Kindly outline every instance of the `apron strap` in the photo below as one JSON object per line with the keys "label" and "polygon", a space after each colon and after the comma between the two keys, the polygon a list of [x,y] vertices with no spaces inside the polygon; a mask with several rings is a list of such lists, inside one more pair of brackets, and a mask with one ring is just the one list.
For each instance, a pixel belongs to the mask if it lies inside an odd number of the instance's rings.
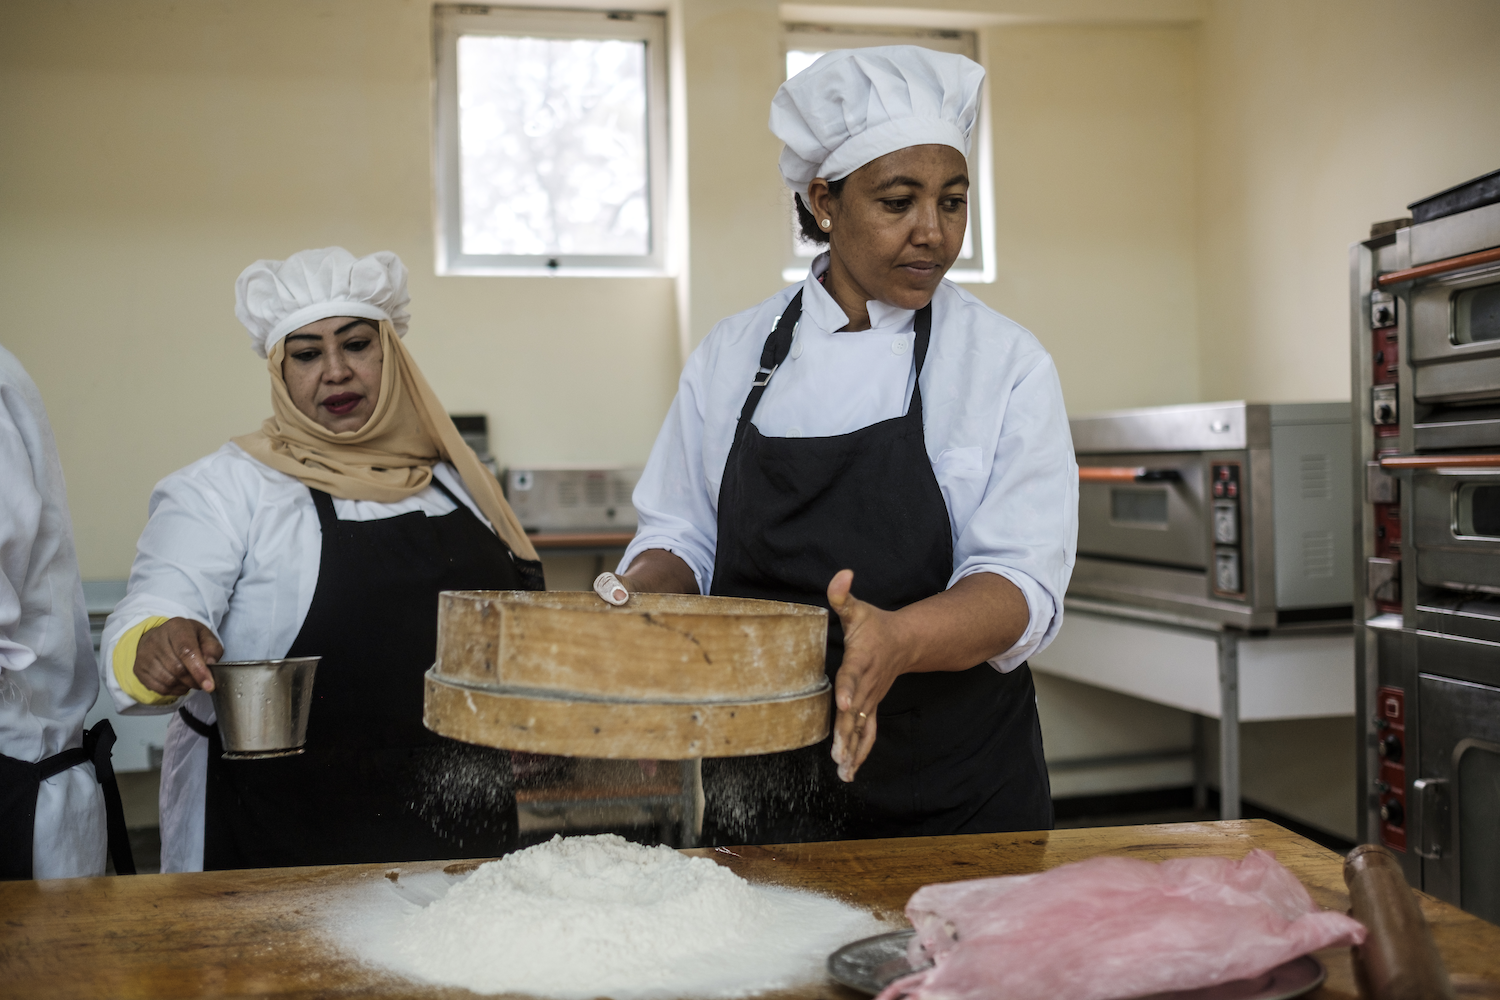
{"label": "apron strap", "polygon": [[430,479],[430,485],[446,496],[460,508],[464,508],[466,506],[458,496],[437,476],[436,477],[435,470]]}
{"label": "apron strap", "polygon": [[83,747],[94,764],[96,777],[101,787],[105,802],[108,846],[117,875],[134,875],[137,871],[134,861],[116,776],[112,766],[112,748],[117,738],[109,719],[102,719],[83,735]]}
{"label": "apron strap", "polygon": [[[499,539],[508,552],[512,563],[518,571],[525,590],[540,591],[545,590],[544,568],[541,560],[527,560],[520,557],[505,543],[504,539]],[[474,516],[465,503],[445,484],[434,473],[431,479],[431,485],[447,496],[458,508],[458,512]],[[498,537],[498,533],[491,527],[490,532]]]}
{"label": "apron strap", "polygon": [[915,365],[915,374],[913,384],[913,391],[907,414],[908,421],[914,421],[921,427],[923,419],[923,408],[920,385],[920,380],[929,346],[932,321],[932,306],[931,302],[916,312],[914,321],[915,341],[914,349]]}
{"label": "apron strap", "polygon": [[[500,539],[501,545],[505,548],[520,576],[525,589],[535,591],[545,590],[544,568],[541,560],[527,560],[519,557]],[[318,515],[321,529],[325,538],[333,537],[337,530],[339,522],[334,507],[332,498],[328,493],[309,487]],[[430,481],[433,486],[446,495],[454,502],[459,512],[474,517],[473,512],[434,474]],[[208,733],[193,725],[194,719],[182,709],[184,720],[195,731],[207,737]],[[492,527],[489,532],[498,538]]]}
{"label": "apron strap", "polygon": [[331,495],[323,491],[309,487],[319,519],[320,525],[325,537],[327,537],[336,530],[338,522]]}
{"label": "apron strap", "polygon": [[214,730],[212,725],[199,719],[184,706],[180,706],[177,713],[187,727],[203,738],[211,738]]}
{"label": "apron strap", "polygon": [[[330,530],[330,525],[336,525],[338,520],[331,495],[325,492],[309,487],[319,516],[320,524],[325,532]],[[450,499],[460,508],[467,507],[450,488],[439,479],[434,472],[430,479],[430,484]]]}
{"label": "apron strap", "polygon": [[803,290],[799,290],[788,304],[764,344],[759,367],[740,414],[737,435],[748,425],[771,378],[789,353],[794,331],[801,314]]}
{"label": "apron strap", "polygon": [[0,789],[0,798],[8,798],[4,829],[0,834],[0,842],[6,846],[8,858],[0,866],[0,878],[32,878],[32,846],[36,800],[40,783],[70,768],[91,761],[105,800],[108,846],[117,874],[136,874],[117,780],[112,766],[111,753],[116,737],[109,719],[104,719],[83,733],[82,746],[65,750],[33,764],[0,756],[0,778],[10,773],[10,778],[0,783],[10,787]]}
{"label": "apron strap", "polygon": [[85,762],[92,760],[92,754],[83,746],[63,751],[36,763],[39,781],[44,781],[63,771]]}
{"label": "apron strap", "polygon": [[[801,313],[803,291],[799,290],[788,304],[773,330],[764,343],[759,368],[743,406],[736,432],[737,437],[749,423],[773,375],[789,354],[794,332]],[[916,379],[907,418],[922,421],[922,409],[920,379],[930,342],[932,319],[932,306],[930,302],[916,313],[914,321]]]}

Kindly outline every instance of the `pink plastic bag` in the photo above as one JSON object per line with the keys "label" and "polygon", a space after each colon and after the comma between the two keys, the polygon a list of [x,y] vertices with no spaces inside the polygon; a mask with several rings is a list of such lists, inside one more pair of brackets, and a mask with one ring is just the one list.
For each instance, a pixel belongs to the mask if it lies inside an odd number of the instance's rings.
{"label": "pink plastic bag", "polygon": [[1126,858],[1103,857],[1063,866],[1044,873],[925,886],[912,895],[905,911],[917,932],[909,955],[914,966],[934,960],[935,966],[891,983],[876,1000],[977,1000],[1000,997],[1010,1000],[1121,1000],[1163,992],[1200,988],[1257,976],[1296,957],[1330,946],[1363,943],[1366,928],[1345,914],[1319,910],[1303,885],[1267,851],[1255,850],[1239,861],[1210,857],[1176,859],[1157,864]]}

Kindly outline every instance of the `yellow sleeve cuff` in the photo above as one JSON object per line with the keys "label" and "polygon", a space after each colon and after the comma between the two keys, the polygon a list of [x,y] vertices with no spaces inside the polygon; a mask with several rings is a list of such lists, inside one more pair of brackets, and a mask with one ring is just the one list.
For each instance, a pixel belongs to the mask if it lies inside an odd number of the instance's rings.
{"label": "yellow sleeve cuff", "polygon": [[139,703],[147,705],[167,705],[178,701],[178,697],[160,694],[147,688],[135,674],[133,670],[140,640],[146,632],[169,621],[167,617],[153,617],[145,620],[123,633],[114,646],[112,661],[115,678],[124,692]]}

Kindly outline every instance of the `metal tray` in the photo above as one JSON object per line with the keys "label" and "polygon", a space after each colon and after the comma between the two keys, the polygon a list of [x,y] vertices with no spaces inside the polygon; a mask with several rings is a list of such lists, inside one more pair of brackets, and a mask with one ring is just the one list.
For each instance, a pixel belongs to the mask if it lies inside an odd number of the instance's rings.
{"label": "metal tray", "polygon": [[[842,947],[830,955],[827,965],[830,976],[843,985],[873,996],[895,979],[919,970],[910,965],[907,958],[907,945],[916,932],[909,929],[863,939]],[[1195,990],[1156,994],[1139,1000],[1286,1000],[1306,994],[1321,984],[1326,977],[1326,970],[1315,957],[1307,955],[1288,962],[1256,978],[1236,981]]]}

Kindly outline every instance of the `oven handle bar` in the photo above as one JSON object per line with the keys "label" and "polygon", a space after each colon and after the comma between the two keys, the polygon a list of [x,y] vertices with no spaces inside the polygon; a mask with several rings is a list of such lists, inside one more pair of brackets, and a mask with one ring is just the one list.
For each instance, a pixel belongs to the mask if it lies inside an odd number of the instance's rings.
{"label": "oven handle bar", "polygon": [[1409,281],[1489,263],[1500,261],[1500,247],[1438,261],[1380,275],[1376,279],[1376,284],[1382,288]]}
{"label": "oven handle bar", "polygon": [[1146,482],[1176,482],[1182,479],[1180,471],[1176,469],[1154,469],[1143,467],[1099,467],[1081,466],[1079,470],[1079,482],[1133,483]]}
{"label": "oven handle bar", "polygon": [[1386,456],[1380,459],[1381,467],[1389,470],[1462,469],[1485,469],[1500,468],[1500,454],[1467,454],[1463,455],[1422,455]]}

